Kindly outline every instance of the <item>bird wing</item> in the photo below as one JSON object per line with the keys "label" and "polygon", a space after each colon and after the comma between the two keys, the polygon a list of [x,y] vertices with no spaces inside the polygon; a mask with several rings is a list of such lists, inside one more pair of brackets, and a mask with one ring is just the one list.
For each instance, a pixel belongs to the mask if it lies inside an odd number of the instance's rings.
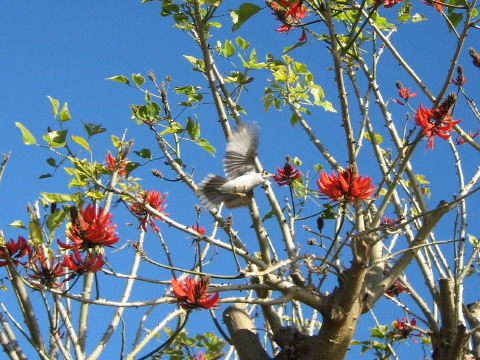
{"label": "bird wing", "polygon": [[229,180],[215,174],[209,174],[198,186],[197,195],[204,206],[209,210],[218,206],[223,202],[227,208],[231,208],[235,207],[248,205],[248,197],[221,191],[221,187]]}
{"label": "bird wing", "polygon": [[240,124],[232,133],[227,144],[225,157],[223,162],[225,174],[232,179],[236,178],[249,172],[255,171],[255,166],[254,161],[256,154],[256,149],[258,145],[258,127],[252,123],[250,124]]}

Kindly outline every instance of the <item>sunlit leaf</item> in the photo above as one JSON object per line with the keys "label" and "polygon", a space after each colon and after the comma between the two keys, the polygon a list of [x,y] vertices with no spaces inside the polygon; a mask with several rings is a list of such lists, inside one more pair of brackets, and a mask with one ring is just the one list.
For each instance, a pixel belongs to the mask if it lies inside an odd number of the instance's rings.
{"label": "sunlit leaf", "polygon": [[87,141],[83,138],[79,136],[75,136],[73,135],[71,136],[70,136],[72,140],[73,141],[88,151],[90,151],[90,147]]}
{"label": "sunlit leaf", "polygon": [[128,78],[122,75],[116,75],[118,76],[113,76],[105,79],[108,80],[113,81],[125,84],[129,84],[129,82]]}
{"label": "sunlit leaf", "polygon": [[23,138],[23,143],[26,145],[32,145],[36,144],[36,140],[29,130],[19,122],[15,122],[15,124],[20,130],[22,134]]}
{"label": "sunlit leaf", "polygon": [[239,10],[230,10],[230,14],[232,21],[232,31],[235,31],[239,29],[243,23],[245,23],[248,19],[254,15],[261,9],[258,5],[250,3],[244,3],[240,5]]}
{"label": "sunlit leaf", "polygon": [[140,87],[145,81],[145,78],[140,74],[132,74],[132,79],[136,85],[136,86]]}
{"label": "sunlit leaf", "polygon": [[196,142],[199,146],[208,152],[212,155],[215,156],[215,151],[216,151],[214,147],[210,145],[208,141],[205,139],[200,139],[196,141]]}
{"label": "sunlit leaf", "polygon": [[67,121],[71,119],[71,117],[68,110],[68,106],[67,102],[65,102],[60,113],[60,114],[59,118],[61,122]]}
{"label": "sunlit leaf", "polygon": [[46,193],[42,192],[40,193],[47,202],[52,203],[61,203],[68,202],[72,201],[72,196],[67,194],[53,193]]}
{"label": "sunlit leaf", "polygon": [[42,137],[43,140],[47,142],[50,147],[61,147],[65,146],[66,142],[66,138],[67,132],[69,130],[62,130],[60,131],[53,131],[49,132]]}
{"label": "sunlit leaf", "polygon": [[8,226],[16,228],[26,229],[26,227],[24,223],[20,220],[16,220],[14,221],[8,225]]}
{"label": "sunlit leaf", "polygon": [[47,98],[49,99],[52,109],[53,115],[55,118],[58,114],[59,102],[58,100],[51,97],[52,96],[47,96]]}
{"label": "sunlit leaf", "polygon": [[152,157],[151,152],[148,148],[145,148],[139,151],[134,151],[135,154],[140,157],[149,160],[151,160]]}

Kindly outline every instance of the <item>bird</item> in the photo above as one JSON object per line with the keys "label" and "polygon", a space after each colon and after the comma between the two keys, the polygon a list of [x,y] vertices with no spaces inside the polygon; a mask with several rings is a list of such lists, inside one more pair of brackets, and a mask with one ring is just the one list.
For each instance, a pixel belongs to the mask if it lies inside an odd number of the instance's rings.
{"label": "bird", "polygon": [[258,135],[259,131],[258,126],[254,123],[241,123],[232,132],[228,140],[223,165],[226,177],[210,174],[205,177],[198,186],[197,195],[200,200],[205,207],[210,210],[218,206],[223,202],[227,208],[234,208],[248,205],[254,188],[266,182],[273,175],[266,172],[260,173],[256,171],[255,164],[256,151],[258,144]]}

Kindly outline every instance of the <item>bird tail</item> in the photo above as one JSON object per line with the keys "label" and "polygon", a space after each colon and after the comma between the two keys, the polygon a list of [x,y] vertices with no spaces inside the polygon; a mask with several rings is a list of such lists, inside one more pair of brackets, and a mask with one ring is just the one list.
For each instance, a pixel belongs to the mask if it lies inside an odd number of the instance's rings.
{"label": "bird tail", "polygon": [[197,195],[204,206],[209,210],[219,205],[224,199],[224,194],[219,190],[221,186],[225,184],[229,180],[225,178],[214,174],[209,174],[198,186]]}

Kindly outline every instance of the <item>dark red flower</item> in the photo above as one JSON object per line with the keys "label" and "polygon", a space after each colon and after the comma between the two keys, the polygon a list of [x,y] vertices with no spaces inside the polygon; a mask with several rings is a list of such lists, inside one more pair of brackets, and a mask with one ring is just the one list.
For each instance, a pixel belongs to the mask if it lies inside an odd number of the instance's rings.
{"label": "dark red flower", "polygon": [[61,282],[57,282],[59,278],[65,275],[64,268],[63,264],[53,257],[49,258],[46,257],[41,247],[37,247],[34,254],[30,256],[29,263],[27,270],[28,276],[32,279],[38,281],[42,285],[49,287],[61,287]]}
{"label": "dark red flower", "polygon": [[5,242],[3,246],[0,246],[0,260],[0,267],[7,266],[7,259],[10,258],[15,265],[19,265],[20,261],[20,258],[28,254],[30,256],[32,251],[25,238],[19,235],[16,243],[12,238],[7,242]]}
{"label": "dark red flower", "polygon": [[[158,233],[159,229],[154,223],[154,219],[160,219],[160,217],[151,215],[148,212],[141,203],[135,203],[130,205],[130,211],[135,215],[141,218],[141,225],[144,231],[147,232],[147,221],[154,231]],[[166,206],[162,204],[166,201],[166,195],[163,195],[159,192],[152,190],[141,193],[141,201],[145,204],[147,204],[159,212],[162,213]],[[169,214],[163,213],[165,215]]]}
{"label": "dark red flower", "polygon": [[411,338],[412,341],[416,342],[416,340],[410,337],[415,336],[417,337],[421,337],[424,335],[421,333],[417,333],[413,334],[412,332],[414,331],[414,327],[416,327],[416,320],[414,317],[410,322],[407,317],[405,317],[401,319],[398,319],[392,323],[392,326],[394,330],[394,335],[392,336],[399,338]]}
{"label": "dark red flower", "polygon": [[480,68],[480,55],[476,52],[474,48],[469,48],[469,52],[472,59],[473,65],[477,67],[478,68]]}
{"label": "dark red flower", "polygon": [[457,68],[457,76],[455,80],[452,79],[451,81],[454,85],[459,86],[459,87],[464,85],[465,84],[467,80],[463,72],[463,67],[459,65]]}
{"label": "dark red flower", "polygon": [[193,226],[189,227],[201,235],[204,235],[205,233],[205,228],[204,228],[201,226],[191,225]]}
{"label": "dark red flower", "polygon": [[209,297],[208,291],[209,281],[210,283],[209,277],[202,276],[199,281],[196,281],[192,278],[187,277],[185,281],[177,280],[174,278],[171,279],[171,284],[173,293],[182,308],[191,310],[200,308],[209,309],[215,308],[218,304],[219,294],[217,293]]}
{"label": "dark red flower", "polygon": [[[468,132],[468,136],[473,139],[479,135],[480,134],[480,130],[478,130],[475,134],[471,131]],[[457,138],[455,141],[457,145],[461,145],[465,144],[466,141],[462,138]]]}
{"label": "dark red flower", "polygon": [[354,203],[352,202],[356,199],[367,199],[372,195],[375,189],[375,186],[371,184],[371,178],[367,176],[364,178],[358,175],[357,170],[355,166],[350,165],[343,171],[336,173],[339,175],[335,175],[332,171],[332,175],[328,175],[324,172],[321,173],[320,178],[317,182],[317,186],[322,193],[327,196],[333,201]]}
{"label": "dark red flower", "polygon": [[397,87],[399,91],[398,93],[400,98],[401,98],[405,101],[403,103],[400,99],[395,99],[395,103],[396,102],[401,105],[406,105],[404,104],[408,103],[408,99],[416,96],[417,94],[417,92],[412,93],[411,94],[409,89],[403,87],[402,83],[398,81],[396,84],[396,88]]}
{"label": "dark red flower", "polygon": [[116,170],[118,171],[118,175],[122,177],[126,176],[126,161],[122,160],[119,164],[117,161],[110,153],[111,152],[107,152],[106,159],[107,164],[107,168],[110,172],[114,172]]}
{"label": "dark red flower", "polygon": [[427,0],[423,0],[422,3],[429,6],[433,6],[437,12],[441,13],[443,8],[443,6],[442,4],[437,2],[438,1]]}
{"label": "dark red flower", "polygon": [[387,291],[385,291],[386,294],[392,297],[395,296],[397,296],[401,293],[405,292],[406,290],[403,286],[399,280],[395,280],[394,282]]}
{"label": "dark red flower", "polygon": [[291,186],[294,180],[302,177],[302,173],[291,164],[287,162],[286,162],[283,168],[284,169],[277,167],[277,174],[273,176],[274,181],[280,186],[288,185]]}
{"label": "dark red flower", "polygon": [[431,109],[424,108],[421,103],[415,115],[415,122],[417,125],[422,127],[424,135],[428,138],[428,143],[427,148],[433,149],[434,148],[433,144],[435,135],[446,140],[450,138],[449,132],[455,124],[459,123],[461,120],[454,121],[449,114],[449,106],[447,110],[444,106],[445,102],[437,108]]}
{"label": "dark red flower", "polygon": [[73,272],[79,275],[89,272],[96,272],[100,270],[105,263],[104,259],[102,254],[91,254],[87,252],[85,253],[83,259],[80,253],[78,247],[73,248],[73,254],[64,257],[62,264],[67,268]]}
{"label": "dark red flower", "polygon": [[376,0],[376,5],[379,6],[383,4],[384,7],[388,9],[389,8],[391,8],[398,3],[402,2],[404,0]]}
{"label": "dark red flower", "polygon": [[74,244],[68,245],[57,240],[59,246],[65,249],[71,249],[75,247],[85,250],[99,246],[111,246],[120,240],[115,234],[116,224],[110,226],[112,215],[108,212],[104,213],[103,208],[98,209],[98,213],[93,205],[89,204],[85,209],[79,209],[74,206],[70,207],[71,224],[66,233],[67,238],[71,240]]}

